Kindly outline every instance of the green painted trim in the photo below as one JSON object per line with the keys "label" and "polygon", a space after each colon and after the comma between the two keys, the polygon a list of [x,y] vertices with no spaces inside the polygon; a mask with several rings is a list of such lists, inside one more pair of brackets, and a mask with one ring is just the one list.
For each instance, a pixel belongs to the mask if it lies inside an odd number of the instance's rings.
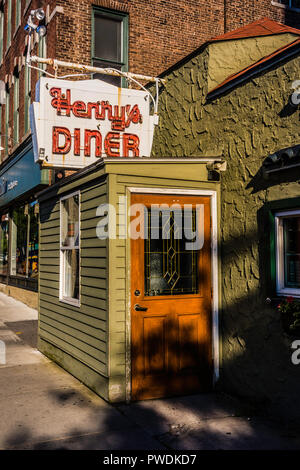
{"label": "green painted trim", "polygon": [[[121,71],[128,72],[128,37],[129,27],[128,14],[123,12],[106,9],[97,6],[93,6],[92,21],[92,29],[91,52],[91,65],[93,62],[93,60],[100,60],[105,62],[105,60],[101,58],[95,56],[94,51],[95,53],[95,14],[100,14],[108,18],[117,19],[115,18],[121,19],[123,28],[122,46],[122,62],[118,63],[121,65]],[[125,88],[127,87],[127,80],[122,78],[121,81],[121,86]]]}
{"label": "green painted trim", "polygon": [[269,249],[270,271],[270,286],[272,290],[273,293],[276,293],[276,246],[275,225],[275,217],[273,212],[269,210],[268,214],[269,218]]}

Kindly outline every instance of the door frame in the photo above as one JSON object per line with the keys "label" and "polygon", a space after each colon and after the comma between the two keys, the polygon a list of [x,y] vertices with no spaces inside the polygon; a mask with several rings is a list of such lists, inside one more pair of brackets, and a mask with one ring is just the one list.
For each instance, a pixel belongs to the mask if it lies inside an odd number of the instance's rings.
{"label": "door frame", "polygon": [[[189,195],[196,196],[205,196],[210,197],[211,223],[211,273],[212,297],[212,347],[213,369],[213,386],[218,381],[219,375],[220,352],[219,347],[219,292],[218,269],[218,226],[217,203],[217,191],[206,189],[188,189],[148,187],[126,187],[127,205],[127,215],[130,207],[132,193],[149,194],[174,195],[180,195],[185,196]],[[128,237],[126,245],[126,292],[127,300],[126,304],[125,323],[126,335],[125,333],[126,351],[126,357],[125,361],[126,369],[126,402],[130,402],[131,398],[131,278],[130,261],[131,257],[130,240]]]}

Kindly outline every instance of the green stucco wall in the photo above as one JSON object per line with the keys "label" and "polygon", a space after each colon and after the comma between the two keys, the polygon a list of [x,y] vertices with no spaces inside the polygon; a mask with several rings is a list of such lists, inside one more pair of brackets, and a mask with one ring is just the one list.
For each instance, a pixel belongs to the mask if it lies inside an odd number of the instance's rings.
{"label": "green stucco wall", "polygon": [[209,56],[206,48],[202,53],[169,73],[165,87],[160,96],[160,122],[154,138],[153,155],[164,153],[168,155],[199,156],[223,155],[228,163],[227,171],[222,174],[221,195],[220,247],[222,271],[220,326],[222,341],[222,360],[219,386],[224,390],[246,397],[267,410],[283,417],[299,418],[300,368],[291,363],[291,339],[283,331],[279,315],[275,307],[266,304],[265,299],[275,295],[270,279],[270,226],[268,222],[268,211],[277,207],[285,200],[292,208],[297,203],[292,199],[300,195],[299,176],[295,173],[264,181],[261,172],[261,166],[265,157],[277,150],[299,143],[299,110],[287,106],[292,82],[300,77],[299,57],[292,59],[251,79],[211,102],[206,102],[208,83],[207,77]]}

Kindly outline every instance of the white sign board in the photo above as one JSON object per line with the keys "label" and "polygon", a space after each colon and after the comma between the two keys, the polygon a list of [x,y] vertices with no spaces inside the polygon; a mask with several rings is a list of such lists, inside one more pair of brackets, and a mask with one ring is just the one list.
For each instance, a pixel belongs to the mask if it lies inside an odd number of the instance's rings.
{"label": "white sign board", "polygon": [[43,77],[38,82],[36,92],[36,101],[31,106],[30,115],[35,161],[41,163],[43,167],[78,169],[90,165],[102,157],[149,157],[151,152],[155,117],[150,115],[149,102],[150,98],[148,93],[142,91],[116,87],[99,80],[70,81]]}

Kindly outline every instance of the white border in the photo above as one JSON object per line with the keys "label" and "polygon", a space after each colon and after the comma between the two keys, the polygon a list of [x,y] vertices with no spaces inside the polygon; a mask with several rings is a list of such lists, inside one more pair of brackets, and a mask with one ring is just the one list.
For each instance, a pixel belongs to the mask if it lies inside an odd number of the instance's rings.
{"label": "white border", "polygon": [[300,209],[298,210],[285,211],[275,212],[275,240],[276,262],[276,290],[277,294],[287,296],[300,297],[300,289],[290,288],[284,287],[284,249],[283,230],[283,226],[282,222],[284,218],[295,216],[300,216]]}
{"label": "white border", "polygon": [[[59,301],[76,307],[80,307],[81,303],[81,259],[81,194],[80,190],[78,190],[69,194],[65,196],[60,197],[59,204],[59,209],[60,213],[59,218],[60,222],[59,231],[59,249],[60,253],[59,260],[60,258],[59,273],[60,271],[59,278]],[[74,196],[79,194],[79,299],[75,299],[63,296],[63,282],[64,276],[63,278],[64,268],[64,259],[61,247],[62,245],[61,232],[62,234],[62,202]]]}
{"label": "white border", "polygon": [[[212,346],[213,366],[214,370],[213,375],[213,386],[219,378],[220,357],[219,344],[219,303],[218,280],[218,229],[217,206],[217,191],[205,189],[201,190],[187,189],[178,189],[147,187],[126,187],[130,197],[132,193],[151,194],[158,194],[206,196],[210,196],[211,220],[211,259],[212,287],[213,291],[212,300]],[[131,397],[131,317],[130,313],[131,309],[131,290],[130,286],[131,282],[130,259],[130,254],[127,259],[128,273],[128,284],[127,288],[128,300],[128,311],[126,315],[126,321],[127,325],[126,332],[127,339],[126,340],[126,401],[130,401]],[[130,198],[128,198],[128,204],[130,204]]]}

